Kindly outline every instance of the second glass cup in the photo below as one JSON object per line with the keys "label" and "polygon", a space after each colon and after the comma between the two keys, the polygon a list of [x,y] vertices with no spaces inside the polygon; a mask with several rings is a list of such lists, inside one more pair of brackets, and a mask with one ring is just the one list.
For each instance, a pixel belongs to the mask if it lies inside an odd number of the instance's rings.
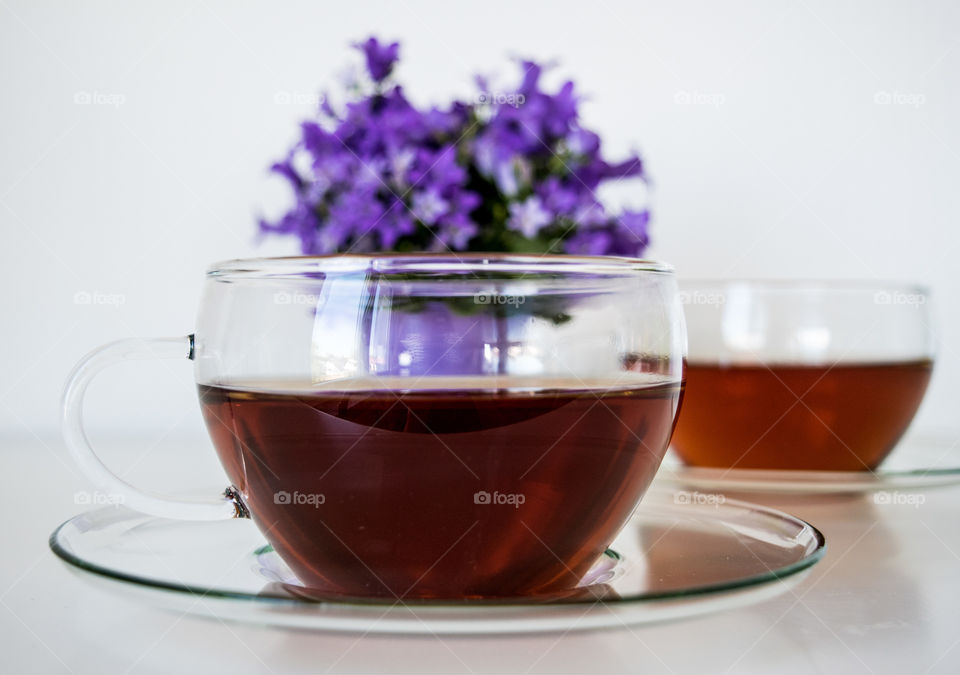
{"label": "second glass cup", "polygon": [[792,469],[842,471],[873,471],[896,445],[918,409],[931,376],[934,352],[928,291],[918,286],[853,282],[783,281],[691,281],[680,283],[690,339],[684,407],[671,444],[675,452],[688,465],[744,469]]}

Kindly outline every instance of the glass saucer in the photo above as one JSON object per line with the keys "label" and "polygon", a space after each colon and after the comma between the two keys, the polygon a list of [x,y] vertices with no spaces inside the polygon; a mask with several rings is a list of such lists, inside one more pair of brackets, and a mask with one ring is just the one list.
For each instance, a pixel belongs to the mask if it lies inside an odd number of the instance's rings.
{"label": "glass saucer", "polygon": [[656,477],[657,484],[672,487],[686,487],[714,491],[803,494],[852,493],[891,490],[908,490],[942,486],[960,483],[960,446],[957,442],[929,439],[915,439],[903,443],[874,471],[852,472],[806,471],[694,467],[684,465],[672,451],[667,454]]}
{"label": "glass saucer", "polygon": [[168,520],[139,514],[123,507],[107,507],[79,515],[61,525],[50,537],[51,550],[82,576],[119,592],[169,610],[245,622],[310,629],[380,633],[466,634],[562,631],[624,626],[669,621],[747,605],[781,594],[806,575],[800,574],[821,559],[826,548],[822,534],[808,523],[776,510],[715,496],[652,490],[608,551],[578,588],[583,591],[548,601],[521,598],[493,601],[408,601],[307,599],[297,592],[297,581],[249,520],[202,522]]}

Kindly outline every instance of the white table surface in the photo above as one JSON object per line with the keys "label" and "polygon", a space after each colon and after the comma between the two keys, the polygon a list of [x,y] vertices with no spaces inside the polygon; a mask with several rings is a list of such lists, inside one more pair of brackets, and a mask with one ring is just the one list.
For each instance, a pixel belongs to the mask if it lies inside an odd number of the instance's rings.
{"label": "white table surface", "polygon": [[[1,673],[277,673],[318,672],[567,673],[635,672],[650,673],[724,672],[747,673],[958,673],[960,662],[960,486],[924,490],[922,500],[895,499],[898,504],[877,504],[872,496],[788,497],[761,499],[816,524],[828,538],[828,555],[797,588],[759,605],[672,624],[559,635],[471,637],[354,636],[265,628],[163,612],[97,588],[70,574],[46,547],[49,534],[60,523],[85,508],[74,503],[74,493],[92,488],[72,466],[59,439],[29,436],[0,438],[0,506],[5,544],[0,565],[0,631],[2,650]],[[106,439],[103,456],[133,482],[157,489],[172,483],[179,489],[197,489],[218,479],[215,457],[198,437],[187,441]]]}

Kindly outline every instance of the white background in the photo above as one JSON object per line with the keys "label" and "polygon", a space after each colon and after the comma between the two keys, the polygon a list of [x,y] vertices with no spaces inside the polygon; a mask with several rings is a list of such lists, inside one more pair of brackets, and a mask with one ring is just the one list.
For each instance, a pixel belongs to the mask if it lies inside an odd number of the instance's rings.
{"label": "white background", "polygon": [[[918,281],[934,286],[942,331],[940,359],[930,393],[913,429],[955,435],[958,427],[952,393],[960,382],[959,319],[952,310],[958,287],[960,120],[960,4],[949,2],[616,2],[537,3],[315,2],[259,3],[197,2],[130,3],[32,2],[0,2],[0,204],[3,337],[0,353],[0,431],[43,434],[56,431],[59,390],[71,364],[99,343],[121,337],[186,334],[192,329],[203,270],[211,262],[230,257],[297,252],[294,240],[255,245],[255,215],[279,213],[287,196],[284,185],[264,171],[290,145],[314,95],[355,59],[347,45],[372,33],[403,41],[400,75],[411,98],[421,103],[471,95],[476,70],[512,76],[511,55],[559,61],[553,78],[572,77],[589,97],[583,115],[614,151],[641,150],[655,184],[652,256],[673,262],[682,276],[882,278]],[[143,435],[203,435],[193,396],[189,364],[123,366],[105,374],[90,390],[91,429],[125,430]],[[78,291],[117,297],[118,304],[75,304]],[[86,92],[93,103],[75,103]]]}

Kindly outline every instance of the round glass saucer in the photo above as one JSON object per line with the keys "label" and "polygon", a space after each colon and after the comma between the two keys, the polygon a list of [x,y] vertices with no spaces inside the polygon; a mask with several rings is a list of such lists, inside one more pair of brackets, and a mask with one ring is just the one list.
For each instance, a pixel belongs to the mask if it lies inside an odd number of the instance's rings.
{"label": "round glass saucer", "polygon": [[960,443],[953,441],[926,439],[914,439],[901,443],[876,470],[859,472],[805,471],[697,467],[687,466],[672,452],[668,452],[656,477],[657,484],[667,487],[686,487],[715,491],[804,494],[853,493],[892,490],[910,490],[950,485],[960,483]]}
{"label": "round glass saucer", "polygon": [[824,556],[825,544],[822,534],[806,522],[776,510],[710,495],[651,490],[629,523],[574,592],[549,601],[520,598],[491,601],[363,601],[308,597],[297,591],[297,581],[249,520],[202,522],[165,520],[115,506],[83,513],[62,524],[50,537],[50,547],[74,572],[121,593],[170,610],[236,621],[309,629],[387,633],[466,634],[564,631],[616,627],[670,621],[748,605],[783,593],[805,576],[801,574]]}

